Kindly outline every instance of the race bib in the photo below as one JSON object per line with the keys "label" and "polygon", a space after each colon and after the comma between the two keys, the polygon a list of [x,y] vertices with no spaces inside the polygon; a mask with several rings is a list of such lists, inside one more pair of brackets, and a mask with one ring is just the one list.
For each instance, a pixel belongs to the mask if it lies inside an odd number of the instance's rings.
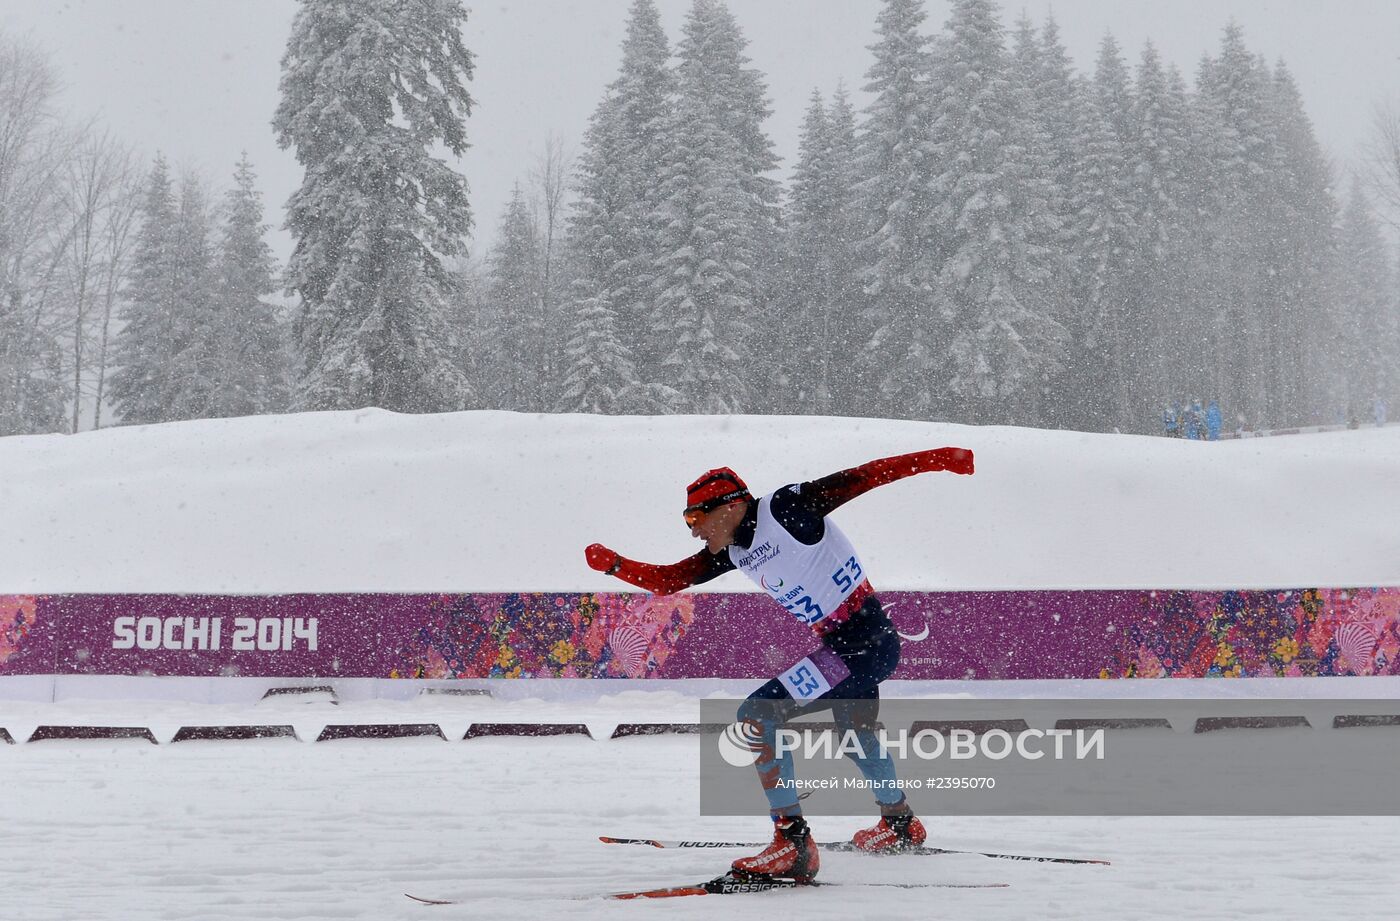
{"label": "race bib", "polygon": [[804,658],[779,675],[779,680],[794,700],[805,702],[819,698],[849,676],[850,672],[842,659],[827,647],[809,656]]}

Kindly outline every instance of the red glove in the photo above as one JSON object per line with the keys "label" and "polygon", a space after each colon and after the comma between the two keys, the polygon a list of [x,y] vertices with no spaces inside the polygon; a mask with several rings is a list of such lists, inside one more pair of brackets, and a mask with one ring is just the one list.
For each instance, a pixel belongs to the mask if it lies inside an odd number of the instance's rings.
{"label": "red glove", "polygon": [[621,556],[614,551],[598,543],[594,543],[585,548],[585,554],[588,565],[594,570],[612,575],[616,573],[621,564]]}
{"label": "red glove", "polygon": [[728,568],[716,564],[716,558],[703,549],[683,560],[673,564],[661,565],[645,563],[623,558],[614,551],[596,542],[585,549],[586,560],[591,568],[653,593],[663,595],[674,593],[722,574]]}
{"label": "red glove", "polygon": [[974,456],[972,450],[953,447],[945,447],[912,455],[917,461],[921,472],[927,472],[945,470],[956,474],[969,475],[974,474]]}

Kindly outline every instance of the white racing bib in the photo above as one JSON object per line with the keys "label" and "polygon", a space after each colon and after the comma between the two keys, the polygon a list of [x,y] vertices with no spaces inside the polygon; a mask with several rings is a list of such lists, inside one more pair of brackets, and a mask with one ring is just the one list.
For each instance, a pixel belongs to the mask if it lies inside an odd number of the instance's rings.
{"label": "white racing bib", "polygon": [[779,680],[793,699],[802,702],[814,700],[824,695],[850,675],[849,669],[838,655],[828,648],[824,648],[792,665],[779,676]]}
{"label": "white racing bib", "polygon": [[748,549],[732,544],[727,550],[733,563],[788,611],[808,626],[813,626],[836,611],[865,579],[864,571],[849,540],[830,519],[825,520],[824,537],[814,545],[803,544],[790,534],[771,514],[769,495],[758,500],[754,538]]}

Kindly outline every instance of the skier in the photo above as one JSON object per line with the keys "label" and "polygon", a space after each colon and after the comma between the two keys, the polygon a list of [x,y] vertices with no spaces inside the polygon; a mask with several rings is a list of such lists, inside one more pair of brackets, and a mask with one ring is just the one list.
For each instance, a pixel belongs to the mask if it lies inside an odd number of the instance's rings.
{"label": "skier", "polygon": [[795,716],[831,708],[838,730],[854,733],[862,753],[850,755],[874,789],[882,817],[876,826],[856,832],[853,845],[874,853],[921,845],[927,834],[897,785],[893,763],[874,735],[879,709],[879,686],[899,665],[900,641],[849,540],[827,516],[844,503],[876,487],[918,473],[942,471],[971,475],[975,470],[972,451],[948,447],[876,460],[805,483],[788,485],[755,500],[742,479],[727,466],[710,470],[688,486],[684,519],[692,534],[707,545],[691,557],[666,566],[629,560],[599,543],[584,551],[589,566],[649,591],[668,595],[738,568],[820,637],[822,648],[757,689],[740,707],[737,718],[756,735],[757,767],[775,827],[773,842],[759,854],[732,862],[737,875],[810,881],[819,871],[819,854],[800,809],[790,754],[775,755],[776,730]]}

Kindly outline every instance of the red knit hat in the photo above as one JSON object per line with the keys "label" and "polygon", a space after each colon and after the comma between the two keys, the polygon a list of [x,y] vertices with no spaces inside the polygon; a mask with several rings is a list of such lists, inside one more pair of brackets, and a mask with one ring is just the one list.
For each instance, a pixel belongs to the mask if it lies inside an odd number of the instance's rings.
{"label": "red knit hat", "polygon": [[687,487],[687,503],[686,512],[700,511],[707,512],[737,499],[750,497],[749,491],[743,480],[729,467],[721,467],[706,472]]}

